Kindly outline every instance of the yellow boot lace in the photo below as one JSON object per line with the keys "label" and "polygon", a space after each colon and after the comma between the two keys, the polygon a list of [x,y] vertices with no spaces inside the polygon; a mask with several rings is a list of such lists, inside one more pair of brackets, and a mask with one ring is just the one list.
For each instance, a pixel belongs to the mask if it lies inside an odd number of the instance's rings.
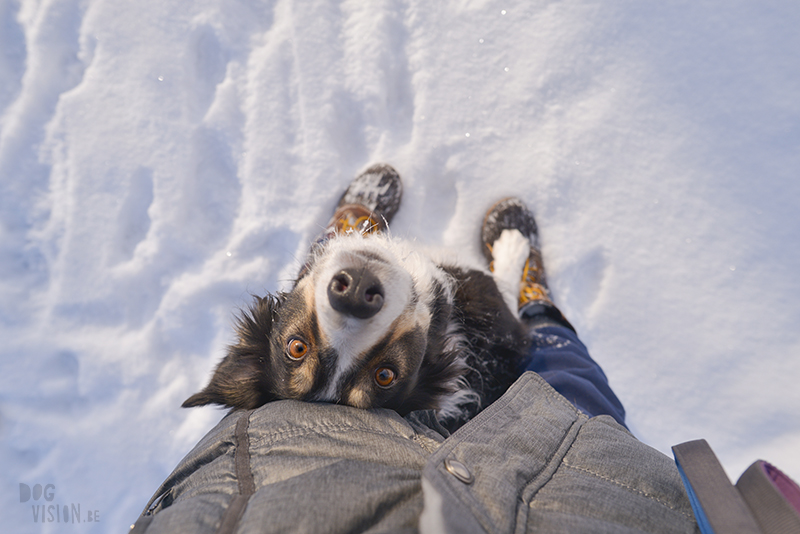
{"label": "yellow boot lace", "polygon": [[373,217],[365,215],[356,218],[352,216],[352,213],[347,213],[335,222],[335,227],[339,232],[348,234],[354,232],[362,233],[362,235],[376,233],[380,233],[378,223]]}
{"label": "yellow boot lace", "polygon": [[372,212],[362,205],[355,204],[351,204],[340,207],[329,224],[328,231],[330,233],[350,234],[355,232],[363,235],[380,233],[385,225]]}
{"label": "yellow boot lace", "polygon": [[543,301],[551,303],[548,289],[543,285],[544,279],[544,274],[540,256],[533,251],[526,261],[523,271],[522,278],[520,283],[519,308],[530,302]]}

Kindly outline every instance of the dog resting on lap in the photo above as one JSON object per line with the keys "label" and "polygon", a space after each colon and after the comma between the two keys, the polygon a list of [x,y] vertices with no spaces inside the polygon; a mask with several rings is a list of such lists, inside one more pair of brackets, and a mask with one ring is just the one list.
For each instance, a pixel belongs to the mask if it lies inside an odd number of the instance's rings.
{"label": "dog resting on lap", "polygon": [[445,251],[424,249],[412,242],[390,236],[387,225],[399,207],[403,187],[395,170],[387,165],[374,165],[354,179],[341,199],[327,232],[313,245],[307,261],[290,291],[255,298],[253,305],[238,318],[238,340],[217,367],[208,386],[182,403],[185,408],[213,403],[239,409],[253,409],[273,400],[288,399],[344,404],[359,408],[389,408],[403,415],[416,410],[435,409],[439,421],[455,429],[504,393],[516,378],[527,348],[527,336],[517,312],[522,279],[535,244],[536,232],[532,217],[527,227],[496,208],[487,215],[482,233],[484,252],[492,267],[465,265]]}

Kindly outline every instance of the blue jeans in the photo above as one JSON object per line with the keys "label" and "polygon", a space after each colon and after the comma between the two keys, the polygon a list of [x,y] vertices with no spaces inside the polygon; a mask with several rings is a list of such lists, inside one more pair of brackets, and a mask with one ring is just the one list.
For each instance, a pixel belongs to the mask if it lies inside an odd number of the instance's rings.
{"label": "blue jeans", "polygon": [[531,339],[530,355],[520,372],[532,371],[537,373],[552,387],[581,411],[590,416],[609,415],[625,427],[625,409],[609,385],[608,380],[601,368],[590,356],[587,349],[573,330],[552,322],[548,321],[532,327],[530,331]]}

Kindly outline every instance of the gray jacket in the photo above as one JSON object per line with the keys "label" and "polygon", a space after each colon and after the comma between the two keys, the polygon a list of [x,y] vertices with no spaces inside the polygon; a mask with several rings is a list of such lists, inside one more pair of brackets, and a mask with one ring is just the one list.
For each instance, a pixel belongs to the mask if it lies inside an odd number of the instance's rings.
{"label": "gray jacket", "polygon": [[427,411],[403,418],[389,410],[361,410],[345,406],[287,401],[272,402],[252,411],[237,411],[226,416],[194,448],[163,483],[136,524],[133,533],[389,532],[474,533],[546,532],[680,533],[699,532],[674,461],[637,440],[608,416],[587,419],[537,375],[526,372],[505,395],[448,438]]}

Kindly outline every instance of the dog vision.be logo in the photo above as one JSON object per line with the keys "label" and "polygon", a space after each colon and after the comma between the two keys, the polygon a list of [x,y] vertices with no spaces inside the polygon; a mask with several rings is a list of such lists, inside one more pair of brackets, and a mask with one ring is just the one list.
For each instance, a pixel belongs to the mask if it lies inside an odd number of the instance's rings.
{"label": "dog vision.be logo", "polygon": [[20,503],[31,503],[33,520],[34,523],[67,523],[100,522],[100,512],[96,510],[85,510],[85,514],[81,516],[81,505],[76,503],[64,504],[54,502],[56,489],[54,484],[35,484],[32,488],[27,484],[19,483]]}

